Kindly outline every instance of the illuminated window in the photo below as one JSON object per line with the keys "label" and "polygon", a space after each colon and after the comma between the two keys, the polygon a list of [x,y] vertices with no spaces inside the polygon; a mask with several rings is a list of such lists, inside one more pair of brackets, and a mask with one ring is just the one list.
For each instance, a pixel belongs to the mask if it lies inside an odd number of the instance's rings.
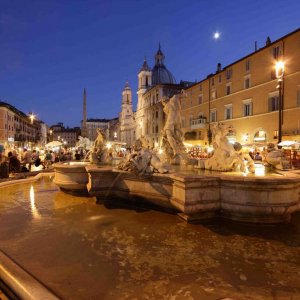
{"label": "illuminated window", "polygon": [[266,136],[266,132],[262,130],[260,130],[256,132],[254,136],[254,141],[262,141],[262,142],[267,140]]}

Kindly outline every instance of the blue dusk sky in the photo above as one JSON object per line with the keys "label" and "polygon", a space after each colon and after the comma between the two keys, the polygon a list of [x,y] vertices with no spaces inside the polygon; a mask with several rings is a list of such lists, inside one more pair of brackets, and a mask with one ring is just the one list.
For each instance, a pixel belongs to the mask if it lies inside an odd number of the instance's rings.
{"label": "blue dusk sky", "polygon": [[[87,118],[112,118],[117,117],[121,107],[121,93],[127,79],[133,91],[134,111],[136,107],[137,74],[146,55],[149,66],[153,67],[155,55],[159,42],[166,57],[165,64],[177,80],[198,81],[215,72],[218,61],[225,66],[254,51],[254,44],[256,40],[259,48],[264,47],[267,36],[273,41],[298,28],[300,24],[300,0],[251,0],[180,1],[174,0],[147,1],[141,0],[104,1],[88,0],[0,0],[0,99],[9,103],[26,113],[32,111],[49,126],[61,121],[67,126],[79,126],[82,118],[83,88],[87,88]],[[220,38],[216,40],[212,36],[216,31],[220,31]]]}

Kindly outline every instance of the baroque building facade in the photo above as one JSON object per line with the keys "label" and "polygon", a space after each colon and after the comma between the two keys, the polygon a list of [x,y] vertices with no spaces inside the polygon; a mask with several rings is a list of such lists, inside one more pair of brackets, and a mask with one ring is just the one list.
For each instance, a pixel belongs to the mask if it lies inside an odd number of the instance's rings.
{"label": "baroque building facade", "polygon": [[121,111],[119,115],[119,140],[129,146],[134,144],[135,140],[135,132],[136,126],[134,116],[132,101],[132,91],[130,87],[128,82],[126,82],[125,86],[122,92],[122,104]]}
{"label": "baroque building facade", "polygon": [[[242,58],[223,68],[218,64],[217,71],[201,81],[186,89],[186,94],[181,96],[181,106],[182,126],[186,140],[198,145],[209,145],[209,133],[214,123],[219,122],[227,123],[233,126],[235,130],[229,139],[245,144],[250,143],[257,143],[278,142],[279,121],[279,93],[282,93],[282,140],[300,140],[300,29],[299,29],[273,42],[268,41],[264,47]],[[275,64],[279,61],[285,62],[282,83],[279,82],[275,75]],[[281,92],[278,88],[281,83]]]}
{"label": "baroque building facade", "polygon": [[164,123],[164,118],[163,107],[161,102],[182,90],[182,86],[177,84],[175,78],[167,68],[164,63],[165,56],[162,51],[160,45],[155,57],[155,64],[151,71],[145,59],[141,69],[138,74],[138,89],[137,93],[138,97],[136,115],[136,139],[142,138],[146,145],[150,148],[160,148],[162,136],[162,131]]}

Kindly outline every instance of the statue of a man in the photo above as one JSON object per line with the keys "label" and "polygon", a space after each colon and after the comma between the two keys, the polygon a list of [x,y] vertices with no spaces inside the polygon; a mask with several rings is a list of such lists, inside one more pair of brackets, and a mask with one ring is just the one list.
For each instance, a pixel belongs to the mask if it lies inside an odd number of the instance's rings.
{"label": "statue of a man", "polygon": [[166,122],[163,130],[164,134],[164,135],[169,143],[173,151],[174,155],[179,154],[181,149],[178,146],[178,142],[181,143],[181,137],[182,133],[180,129],[181,116],[180,115],[180,108],[179,95],[175,95],[167,102],[162,102],[163,104],[163,111],[165,112],[166,116]]}

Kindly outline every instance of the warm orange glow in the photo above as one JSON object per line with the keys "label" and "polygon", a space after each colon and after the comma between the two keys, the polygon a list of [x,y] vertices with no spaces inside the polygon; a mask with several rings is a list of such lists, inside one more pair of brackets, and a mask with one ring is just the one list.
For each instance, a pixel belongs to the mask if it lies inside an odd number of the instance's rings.
{"label": "warm orange glow", "polygon": [[34,114],[30,114],[32,115],[29,115],[29,117],[31,121],[32,124],[35,118]]}
{"label": "warm orange glow", "polygon": [[282,77],[284,73],[284,69],[285,63],[283,61],[279,61],[275,63],[276,76],[277,78],[281,78]]}

